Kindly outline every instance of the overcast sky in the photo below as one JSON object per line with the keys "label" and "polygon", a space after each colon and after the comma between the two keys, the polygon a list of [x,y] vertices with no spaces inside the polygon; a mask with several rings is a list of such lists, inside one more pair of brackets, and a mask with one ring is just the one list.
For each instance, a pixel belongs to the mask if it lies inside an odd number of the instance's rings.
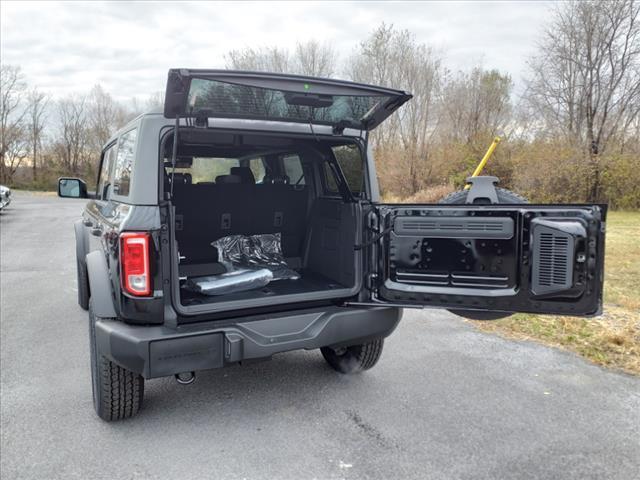
{"label": "overcast sky", "polygon": [[73,92],[85,92],[98,83],[120,100],[141,97],[163,90],[167,71],[171,67],[215,68],[224,66],[224,54],[234,48],[272,45],[291,48],[298,41],[313,39],[331,42],[344,57],[350,54],[360,41],[382,22],[413,32],[418,40],[441,50],[448,68],[458,70],[478,63],[510,73],[519,87],[526,68],[526,59],[532,52],[551,5],[547,2],[259,2],[130,3],[118,2],[17,2],[1,1],[1,63],[21,66],[30,85],[35,85],[57,97]]}

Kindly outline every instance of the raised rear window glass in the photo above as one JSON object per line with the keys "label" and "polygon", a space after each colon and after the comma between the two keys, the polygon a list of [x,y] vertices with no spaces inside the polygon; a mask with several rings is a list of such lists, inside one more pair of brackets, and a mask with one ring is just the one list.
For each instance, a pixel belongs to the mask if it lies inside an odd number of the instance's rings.
{"label": "raised rear window glass", "polygon": [[[259,118],[276,120],[309,122],[332,125],[342,121],[353,128],[361,128],[363,119],[380,105],[389,100],[390,96],[381,95],[359,96],[324,96],[328,104],[321,107],[296,104],[290,93],[279,90],[227,83],[214,80],[194,78],[191,83],[188,98],[188,107],[192,112],[209,111],[212,116],[220,116],[240,118]],[[313,94],[313,85],[305,84],[309,89],[309,94]]]}
{"label": "raised rear window glass", "polygon": [[130,191],[130,187],[133,163],[135,152],[137,133],[137,129],[133,129],[121,135],[118,141],[118,147],[117,151],[113,185],[114,194],[122,196],[128,196]]}

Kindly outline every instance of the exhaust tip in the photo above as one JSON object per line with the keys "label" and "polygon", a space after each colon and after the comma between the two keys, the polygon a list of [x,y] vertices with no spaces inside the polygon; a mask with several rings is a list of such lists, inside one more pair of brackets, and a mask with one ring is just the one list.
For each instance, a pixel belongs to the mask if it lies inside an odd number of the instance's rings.
{"label": "exhaust tip", "polygon": [[196,378],[195,372],[191,371],[193,372],[186,372],[175,374],[175,378],[177,382],[178,383],[182,385],[188,385],[194,382]]}

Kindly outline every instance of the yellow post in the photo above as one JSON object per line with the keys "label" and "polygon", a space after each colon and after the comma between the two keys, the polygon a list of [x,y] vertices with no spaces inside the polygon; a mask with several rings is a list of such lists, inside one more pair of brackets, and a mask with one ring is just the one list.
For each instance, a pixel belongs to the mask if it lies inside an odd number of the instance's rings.
{"label": "yellow post", "polygon": [[[496,136],[482,159],[474,171],[472,177],[479,176],[488,161],[492,155],[498,144],[500,143],[501,139],[500,137]],[[471,184],[467,184],[464,188],[469,189]]]}

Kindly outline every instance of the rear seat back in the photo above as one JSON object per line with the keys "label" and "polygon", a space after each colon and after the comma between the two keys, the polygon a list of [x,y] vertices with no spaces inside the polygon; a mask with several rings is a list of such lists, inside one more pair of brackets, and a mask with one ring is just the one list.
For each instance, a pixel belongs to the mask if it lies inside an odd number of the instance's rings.
{"label": "rear seat back", "polygon": [[302,253],[302,247],[306,230],[306,220],[308,201],[308,192],[307,187],[295,187],[283,184],[261,184],[253,186],[253,197],[249,206],[250,210],[251,225],[249,230],[251,234],[270,233],[280,232],[282,236],[282,244],[283,252],[286,257],[299,257]]}
{"label": "rear seat back", "polygon": [[308,202],[308,191],[306,186],[295,187],[291,185],[277,184],[224,183],[220,184],[174,184],[174,205],[176,209],[176,236],[179,246],[180,254],[186,257],[186,262],[216,261],[218,252],[209,244],[219,238],[235,234],[249,235],[281,232],[283,253],[285,257],[301,257],[306,228],[306,218]]}
{"label": "rear seat back", "polygon": [[249,167],[232,167],[229,174],[238,176],[241,180],[241,183],[251,184],[255,184],[255,178],[252,171]]}

